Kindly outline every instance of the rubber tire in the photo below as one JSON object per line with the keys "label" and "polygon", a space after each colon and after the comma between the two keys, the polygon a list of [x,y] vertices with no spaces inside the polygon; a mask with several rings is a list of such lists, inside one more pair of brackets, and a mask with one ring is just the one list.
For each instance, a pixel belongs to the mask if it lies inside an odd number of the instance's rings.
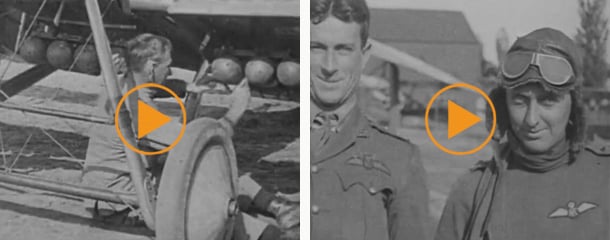
{"label": "rubber tire", "polygon": [[162,174],[156,208],[155,226],[156,240],[228,239],[232,236],[235,217],[229,214],[229,202],[237,198],[237,165],[235,152],[230,136],[217,120],[206,118],[199,118],[188,124],[183,138],[169,154]]}

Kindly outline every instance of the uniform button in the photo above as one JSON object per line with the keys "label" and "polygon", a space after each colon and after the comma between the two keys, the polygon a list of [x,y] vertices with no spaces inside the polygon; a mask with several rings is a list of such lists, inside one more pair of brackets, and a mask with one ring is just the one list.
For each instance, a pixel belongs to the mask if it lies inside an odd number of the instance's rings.
{"label": "uniform button", "polygon": [[320,170],[319,169],[317,165],[312,165],[311,167],[311,171],[312,173],[316,173]]}
{"label": "uniform button", "polygon": [[375,194],[377,191],[375,188],[371,187],[368,189],[371,194]]}
{"label": "uniform button", "polygon": [[338,133],[338,128],[336,127],[331,127],[331,131],[335,133]]}
{"label": "uniform button", "polygon": [[314,215],[315,214],[319,213],[319,207],[316,205],[312,205],[311,207],[311,211]]}

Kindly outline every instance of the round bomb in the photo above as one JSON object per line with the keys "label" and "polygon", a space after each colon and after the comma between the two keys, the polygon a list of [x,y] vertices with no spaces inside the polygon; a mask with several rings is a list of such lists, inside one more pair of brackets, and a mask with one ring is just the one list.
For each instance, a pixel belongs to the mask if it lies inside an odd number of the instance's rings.
{"label": "round bomb", "polygon": [[283,85],[289,87],[297,87],[299,84],[300,79],[299,76],[299,63],[298,63],[294,61],[284,61],[279,64],[277,68],[277,77],[279,82]]}
{"label": "round bomb", "polygon": [[46,58],[49,63],[53,66],[57,68],[64,69],[68,69],[71,65],[73,61],[73,53],[71,45],[67,42],[62,40],[57,40],[52,42],[47,49],[46,54]]}
{"label": "round bomb", "polygon": [[46,51],[47,45],[45,41],[39,38],[35,37],[28,37],[23,43],[21,47],[18,52],[20,56],[24,58],[27,61],[33,63],[44,63],[46,60]]}
{"label": "round bomb", "polygon": [[100,66],[98,60],[96,49],[93,45],[80,45],[74,53],[75,63],[74,70],[80,72],[94,75],[98,75],[100,72]]}
{"label": "round bomb", "polygon": [[274,68],[271,63],[267,60],[258,58],[259,59],[254,59],[249,61],[246,65],[245,71],[249,84],[256,87],[272,87],[276,84],[273,77],[274,73]]}
{"label": "round bomb", "polygon": [[244,74],[241,66],[237,60],[231,57],[222,57],[215,59],[212,63],[211,70],[213,78],[218,81],[228,84],[238,84],[243,78]]}

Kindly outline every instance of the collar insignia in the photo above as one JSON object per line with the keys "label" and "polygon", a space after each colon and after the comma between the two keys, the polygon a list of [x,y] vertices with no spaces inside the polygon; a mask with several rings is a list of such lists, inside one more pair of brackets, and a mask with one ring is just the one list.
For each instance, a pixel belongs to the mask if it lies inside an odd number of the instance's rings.
{"label": "collar insignia", "polygon": [[551,218],[559,218],[566,217],[572,219],[578,217],[579,215],[584,213],[592,209],[597,207],[599,205],[593,204],[595,203],[583,202],[581,203],[577,206],[575,202],[571,201],[567,203],[567,208],[560,207],[556,209],[551,213],[550,213],[548,217]]}

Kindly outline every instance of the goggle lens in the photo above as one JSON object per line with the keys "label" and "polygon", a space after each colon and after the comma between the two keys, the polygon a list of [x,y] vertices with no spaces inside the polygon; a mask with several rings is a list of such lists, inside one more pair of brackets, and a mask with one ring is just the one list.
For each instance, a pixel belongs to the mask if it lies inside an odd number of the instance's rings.
{"label": "goggle lens", "polygon": [[507,55],[502,66],[502,72],[504,76],[510,79],[514,79],[519,77],[524,74],[527,70],[532,61],[532,54],[520,52],[514,52],[516,53],[511,53]]}
{"label": "goggle lens", "polygon": [[539,59],[538,63],[540,68],[541,74],[550,84],[557,85],[562,85],[568,82],[573,76],[573,70],[571,66],[567,60],[559,57],[543,55],[539,55]]}
{"label": "goggle lens", "polygon": [[574,72],[570,63],[564,58],[556,56],[544,54],[523,52],[513,52],[506,56],[501,69],[506,81],[511,84],[516,82],[528,69],[530,65],[538,66],[538,68],[543,79],[549,83],[556,86],[566,84],[570,79],[574,78]]}

